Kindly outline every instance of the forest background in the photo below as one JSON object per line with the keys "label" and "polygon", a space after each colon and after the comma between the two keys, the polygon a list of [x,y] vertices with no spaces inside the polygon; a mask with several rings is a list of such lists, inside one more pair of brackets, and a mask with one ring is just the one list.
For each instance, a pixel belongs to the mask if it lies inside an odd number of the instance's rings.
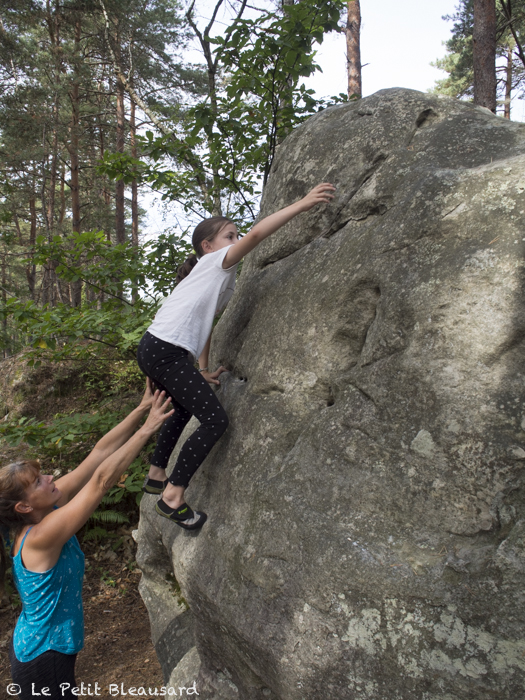
{"label": "forest background", "polygon": [[[99,437],[126,414],[143,380],[134,361],[135,348],[163,298],[173,289],[175,271],[190,251],[188,232],[202,217],[220,214],[231,217],[245,233],[257,216],[259,200],[278,144],[302,121],[328,105],[361,98],[360,9],[359,0],[262,0],[255,6],[244,0],[181,3],[163,0],[5,0],[0,11],[0,343],[5,365],[12,357],[34,377],[53,368],[48,412],[14,408],[16,402],[5,403],[0,439],[12,448],[42,459],[45,469],[60,474],[76,465]],[[525,3],[509,0],[460,0],[449,19],[452,31],[444,56],[434,64],[446,75],[433,88],[435,92],[470,100],[474,96],[474,3],[494,6],[495,110],[510,119],[511,99],[523,95],[525,63],[522,39],[525,34]],[[141,457],[109,493],[90,531],[93,538],[108,536],[107,524],[125,522],[140,499],[145,463]],[[326,36],[347,35],[347,54],[340,59],[348,73],[348,91],[328,98],[319,98],[307,84],[318,70],[316,52]],[[154,193],[176,214],[160,234],[146,236],[143,204]],[[68,409],[53,414],[56,392],[75,397]]]}

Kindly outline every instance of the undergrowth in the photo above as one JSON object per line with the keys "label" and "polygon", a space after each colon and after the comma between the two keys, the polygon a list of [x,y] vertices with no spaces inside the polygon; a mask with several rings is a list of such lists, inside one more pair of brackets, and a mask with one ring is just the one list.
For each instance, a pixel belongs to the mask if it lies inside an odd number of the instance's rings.
{"label": "undergrowth", "polygon": [[[19,415],[13,409],[0,423],[0,441],[11,448],[16,448],[16,453],[20,458],[39,459],[44,473],[52,473],[58,478],[76,467],[92,450],[97,441],[125,417],[139,402],[145,386],[144,377],[133,360],[114,360],[108,358],[103,362],[87,364],[76,372],[69,382],[72,409],[39,419],[35,416]],[[133,462],[117,484],[108,491],[83,532],[83,539],[100,541],[110,537],[113,530],[118,526],[136,519],[142,494],[142,483],[148,468],[145,455],[141,455]],[[31,386],[30,375],[27,383]],[[49,381],[54,382],[51,374]]]}

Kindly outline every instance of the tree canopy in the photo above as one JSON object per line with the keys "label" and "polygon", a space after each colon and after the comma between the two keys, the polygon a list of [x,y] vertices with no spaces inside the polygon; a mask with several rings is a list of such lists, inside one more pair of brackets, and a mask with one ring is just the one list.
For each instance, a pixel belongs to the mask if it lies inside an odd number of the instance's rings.
{"label": "tree canopy", "polygon": [[[233,14],[221,15],[227,4],[218,0],[204,22],[195,1],[185,8],[174,0],[6,0],[0,12],[0,230],[2,347],[7,355],[29,345],[35,362],[42,356],[61,358],[97,353],[96,347],[108,347],[129,357],[161,298],[173,287],[174,271],[187,254],[186,226],[166,230],[156,240],[144,240],[140,235],[139,189],[152,189],[191,219],[222,213],[232,217],[243,231],[257,215],[259,197],[279,142],[300,122],[326,105],[305,88],[302,79],[317,70],[315,47],[329,31],[336,30],[345,4],[342,0],[303,0],[274,8],[267,3],[258,9],[241,0],[232,2]],[[187,60],[189,45],[198,46],[202,60]]]}

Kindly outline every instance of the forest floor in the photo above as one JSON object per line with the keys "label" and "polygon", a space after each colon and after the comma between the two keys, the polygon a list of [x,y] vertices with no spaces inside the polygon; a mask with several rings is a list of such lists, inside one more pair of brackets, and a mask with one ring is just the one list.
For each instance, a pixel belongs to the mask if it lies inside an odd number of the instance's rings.
{"label": "forest floor", "polygon": [[[160,689],[164,684],[161,670],[151,639],[151,633],[147,611],[138,591],[141,572],[121,556],[109,561],[98,562],[92,558],[96,553],[96,545],[82,546],[86,556],[86,575],[83,592],[85,627],[85,646],[78,656],[76,666],[76,679],[78,684],[84,683],[82,696],[88,697],[90,693],[105,700],[111,697],[122,698],[121,683],[125,692],[130,688]],[[16,607],[12,601],[0,607],[0,697],[6,697],[6,688],[11,681],[8,654],[8,648],[20,607]],[[112,688],[110,693],[110,684],[117,684],[119,688]]]}

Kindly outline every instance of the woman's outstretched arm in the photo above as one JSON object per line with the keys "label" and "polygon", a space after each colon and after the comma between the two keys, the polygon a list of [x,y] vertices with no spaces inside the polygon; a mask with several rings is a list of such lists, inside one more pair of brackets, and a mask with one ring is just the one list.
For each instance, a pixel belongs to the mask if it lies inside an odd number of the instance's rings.
{"label": "woman's outstretched arm", "polygon": [[140,404],[128,416],[97,442],[93,449],[83,462],[72,471],[58,479],[55,483],[62,495],[58,503],[59,507],[65,505],[89,480],[95,471],[102,462],[128,441],[131,436],[136,430],[142,420],[151,408],[153,396],[151,383],[148,377],[145,392]]}
{"label": "woman's outstretched arm", "polygon": [[300,213],[309,210],[317,204],[330,202],[333,198],[334,186],[329,183],[321,183],[314,188],[302,199],[266,217],[260,221],[241,239],[230,247],[223,261],[223,268],[226,269],[236,264],[263,240],[283,226]]}
{"label": "woman's outstretched arm", "polygon": [[32,528],[24,546],[24,562],[27,568],[34,571],[45,571],[53,567],[58,559],[63,545],[83,526],[96,509],[107,492],[119,479],[139,453],[149,439],[161,426],[166,419],[173,414],[173,410],[166,412],[172,398],[165,400],[165,392],[160,393],[157,391],[153,397],[151,410],[145,423],[118,449],[101,463],[83,488],[65,505],[49,513]]}

